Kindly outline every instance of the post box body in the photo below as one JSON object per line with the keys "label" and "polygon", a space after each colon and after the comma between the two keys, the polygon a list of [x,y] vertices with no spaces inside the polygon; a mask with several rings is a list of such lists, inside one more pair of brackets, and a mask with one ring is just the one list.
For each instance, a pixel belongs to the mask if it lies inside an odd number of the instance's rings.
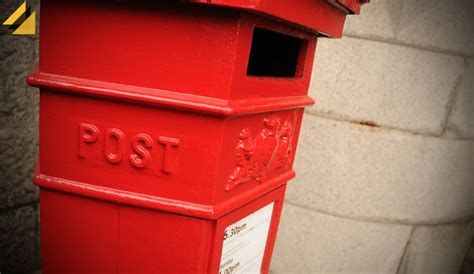
{"label": "post box body", "polygon": [[40,68],[27,79],[29,83],[40,88],[40,151],[35,182],[40,188],[42,264],[44,273],[235,273],[241,271],[268,272],[287,182],[295,175],[292,169],[304,107],[314,102],[307,95],[318,34],[340,36],[346,13],[358,11],[359,1],[295,1],[296,9],[285,1],[110,1],[79,1],[45,0],[41,2],[40,47]]}
{"label": "post box body", "polygon": [[215,220],[202,219],[154,210],[149,210],[118,203],[111,203],[93,199],[85,199],[79,196],[61,193],[45,189],[41,189],[41,231],[43,266],[43,272],[48,273],[232,273],[236,266],[246,267],[237,261],[221,261],[224,235],[227,227],[266,206],[272,206],[271,223],[266,236],[266,245],[262,254],[260,249],[254,250],[259,256],[251,262],[260,263],[262,273],[268,272],[282,206],[284,193],[286,185],[282,185],[274,190]]}

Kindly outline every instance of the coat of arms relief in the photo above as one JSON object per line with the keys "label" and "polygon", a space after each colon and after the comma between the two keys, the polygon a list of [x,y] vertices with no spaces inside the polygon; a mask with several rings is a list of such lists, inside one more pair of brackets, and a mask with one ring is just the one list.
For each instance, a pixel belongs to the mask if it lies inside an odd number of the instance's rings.
{"label": "coat of arms relief", "polygon": [[280,168],[286,168],[291,164],[292,154],[292,146],[291,148],[293,133],[294,121],[287,120],[283,120],[278,116],[274,114],[263,119],[263,129],[253,138],[252,133],[248,127],[241,130],[235,150],[235,160],[236,166],[228,178],[226,187],[226,191],[229,191],[241,184],[254,180],[258,182],[262,182],[270,171]]}

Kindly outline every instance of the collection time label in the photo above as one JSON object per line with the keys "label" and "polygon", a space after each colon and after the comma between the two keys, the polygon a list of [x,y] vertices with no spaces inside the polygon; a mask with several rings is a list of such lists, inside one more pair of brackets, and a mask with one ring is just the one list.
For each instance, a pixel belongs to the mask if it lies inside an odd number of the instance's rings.
{"label": "collection time label", "polygon": [[271,221],[274,206],[273,202],[246,217],[228,226],[224,232],[223,246],[219,270],[219,274],[256,273],[260,273]]}

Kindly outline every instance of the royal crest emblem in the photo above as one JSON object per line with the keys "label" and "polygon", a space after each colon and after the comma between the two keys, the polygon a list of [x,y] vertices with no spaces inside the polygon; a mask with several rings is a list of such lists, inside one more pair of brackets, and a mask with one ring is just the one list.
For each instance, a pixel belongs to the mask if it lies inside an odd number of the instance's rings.
{"label": "royal crest emblem", "polygon": [[263,128],[257,136],[253,138],[249,128],[245,128],[241,130],[235,150],[235,161],[236,165],[227,182],[226,191],[229,191],[241,184],[254,180],[258,182],[262,182],[270,171],[280,168],[285,168],[289,166],[291,162],[292,150],[291,146],[293,129],[293,123],[288,120],[283,121],[278,115],[270,115],[263,120]]}

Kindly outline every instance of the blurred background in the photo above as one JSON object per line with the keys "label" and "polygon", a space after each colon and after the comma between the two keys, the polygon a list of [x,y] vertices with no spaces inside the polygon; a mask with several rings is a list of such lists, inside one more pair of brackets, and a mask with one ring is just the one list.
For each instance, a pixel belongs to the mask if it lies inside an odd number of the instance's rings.
{"label": "blurred background", "polygon": [[[277,273],[474,273],[474,126],[474,0],[373,0],[364,6],[361,15],[348,17],[343,39],[320,38],[318,42],[310,94],[318,102],[306,111],[295,164],[297,178],[290,182],[271,270]],[[38,142],[38,91],[26,85],[25,76],[35,68],[38,56],[38,36],[13,36],[3,27],[0,39],[0,273],[18,272],[31,273],[40,270],[38,206],[39,200],[37,188],[32,184]],[[16,0],[2,0],[0,18],[2,22],[22,3]],[[38,1],[32,1],[34,9],[39,12]]]}

